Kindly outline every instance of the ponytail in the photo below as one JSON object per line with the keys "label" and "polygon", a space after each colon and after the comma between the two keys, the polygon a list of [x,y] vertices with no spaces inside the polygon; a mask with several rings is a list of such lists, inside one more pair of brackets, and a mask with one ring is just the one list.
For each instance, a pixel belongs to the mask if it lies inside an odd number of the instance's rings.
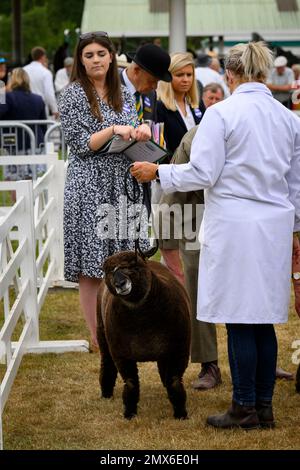
{"label": "ponytail", "polygon": [[225,60],[225,68],[232,71],[236,75],[243,81],[255,81],[264,82],[266,79],[273,64],[273,56],[271,51],[264,42],[260,41],[261,42],[250,42],[247,44],[238,44],[232,48],[230,50]]}

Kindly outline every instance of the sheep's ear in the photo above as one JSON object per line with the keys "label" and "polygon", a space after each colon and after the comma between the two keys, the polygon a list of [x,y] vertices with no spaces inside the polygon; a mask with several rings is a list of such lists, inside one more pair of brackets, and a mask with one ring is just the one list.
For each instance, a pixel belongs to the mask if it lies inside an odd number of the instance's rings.
{"label": "sheep's ear", "polygon": [[148,250],[144,252],[141,249],[139,245],[138,246],[138,251],[143,260],[145,260],[153,256],[154,256],[157,251],[159,246],[158,244],[158,240],[156,239],[155,238],[155,242],[153,247],[152,247]]}

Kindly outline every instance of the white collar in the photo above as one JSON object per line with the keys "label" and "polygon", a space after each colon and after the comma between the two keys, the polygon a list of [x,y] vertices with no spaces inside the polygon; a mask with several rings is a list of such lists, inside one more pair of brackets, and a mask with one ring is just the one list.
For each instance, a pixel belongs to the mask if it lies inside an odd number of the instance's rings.
{"label": "white collar", "polygon": [[272,96],[272,94],[268,87],[263,83],[259,82],[246,82],[241,84],[236,88],[232,94],[244,93],[251,92],[263,92]]}
{"label": "white collar", "polygon": [[122,72],[123,80],[124,78],[125,85],[128,89],[131,94],[134,95],[136,91],[135,87],[129,79],[125,68]]}

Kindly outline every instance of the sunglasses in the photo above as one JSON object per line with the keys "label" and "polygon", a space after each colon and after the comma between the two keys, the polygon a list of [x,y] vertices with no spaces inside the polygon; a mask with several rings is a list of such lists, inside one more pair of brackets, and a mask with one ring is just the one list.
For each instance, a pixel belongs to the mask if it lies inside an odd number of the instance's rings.
{"label": "sunglasses", "polygon": [[108,33],[103,31],[95,31],[97,32],[92,32],[84,33],[79,36],[79,39],[82,40],[91,39],[99,37],[107,37],[108,39]]}

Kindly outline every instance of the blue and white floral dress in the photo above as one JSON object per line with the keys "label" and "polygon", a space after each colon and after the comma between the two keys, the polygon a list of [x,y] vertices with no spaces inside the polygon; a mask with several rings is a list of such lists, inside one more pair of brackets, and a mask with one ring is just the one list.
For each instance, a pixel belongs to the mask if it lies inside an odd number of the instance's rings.
{"label": "blue and white floral dress", "polygon": [[[96,278],[103,278],[102,266],[106,258],[117,252],[125,250],[133,250],[135,245],[133,234],[139,214],[139,209],[137,205],[133,206],[126,198],[125,185],[125,173],[131,162],[124,154],[110,154],[91,150],[88,145],[92,134],[113,125],[137,125],[138,121],[134,100],[126,88],[122,86],[123,110],[117,114],[111,107],[98,97],[98,101],[103,121],[101,122],[93,116],[84,90],[79,83],[73,82],[61,93],[59,101],[59,108],[62,127],[66,141],[70,148],[69,155],[69,162],[65,186],[64,201],[64,237],[65,259],[65,280],[77,282],[80,275]],[[133,196],[133,182],[129,175],[128,184],[128,190]],[[143,249],[148,248],[148,242],[145,238],[141,243]],[[147,223],[147,214],[143,211],[143,228]],[[142,203],[142,191],[138,203]]]}

